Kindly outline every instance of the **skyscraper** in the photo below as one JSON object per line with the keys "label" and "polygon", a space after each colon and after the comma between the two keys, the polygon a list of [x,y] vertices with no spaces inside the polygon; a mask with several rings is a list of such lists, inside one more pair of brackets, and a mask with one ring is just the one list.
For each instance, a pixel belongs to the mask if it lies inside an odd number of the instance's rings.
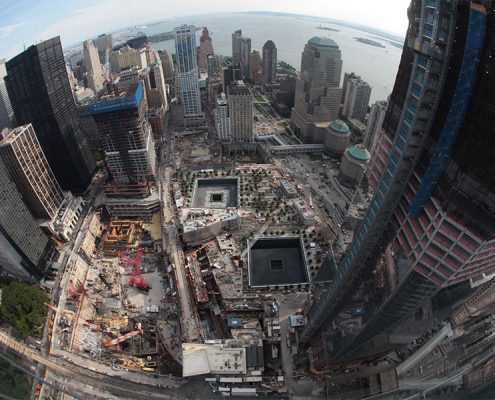
{"label": "skyscraper", "polygon": [[232,64],[236,65],[237,64],[241,63],[241,48],[242,30],[236,30],[232,35]]}
{"label": "skyscraper", "polygon": [[361,78],[352,78],[347,81],[346,90],[342,114],[349,118],[355,118],[364,123],[367,112],[371,92],[371,88],[368,83],[364,82]]}
{"label": "skyscraper", "polygon": [[277,49],[273,41],[269,40],[264,43],[262,54],[263,76],[263,83],[274,82],[276,81],[277,51]]}
{"label": "skyscraper", "polygon": [[204,126],[205,122],[205,117],[202,111],[198,77],[196,45],[195,27],[190,25],[183,25],[174,29],[175,43],[180,91],[180,99],[183,111],[184,123],[185,127]]}
{"label": "skyscraper", "polygon": [[21,275],[24,268],[31,274],[39,277],[44,271],[51,252],[52,246],[50,242],[39,226],[39,222],[33,216],[23,200],[23,197],[12,180],[2,158],[0,157],[0,196],[0,259],[2,260],[1,267],[9,272]]}
{"label": "skyscraper", "polygon": [[208,76],[212,76],[217,75],[221,72],[221,67],[222,59],[220,56],[216,55],[209,55],[207,58],[207,68]]}
{"label": "skyscraper", "polygon": [[143,84],[140,82],[129,85],[121,90],[115,88],[100,92],[99,96],[90,104],[89,109],[96,123],[98,129],[99,139],[105,152],[106,165],[112,177],[117,183],[128,184],[143,183],[154,179],[155,169],[155,152],[153,138],[150,126],[146,120],[146,102],[144,96]]}
{"label": "skyscraper", "polygon": [[251,49],[251,39],[246,37],[242,37],[240,45],[241,45],[241,60],[240,60],[242,68],[244,78],[249,78],[250,67]]}
{"label": "skyscraper", "polygon": [[95,94],[99,92],[102,88],[105,80],[103,68],[100,62],[98,51],[91,40],[83,42],[84,63],[86,68],[87,74],[88,87],[92,89]]}
{"label": "skyscraper", "polygon": [[102,34],[93,40],[93,42],[95,47],[97,48],[100,60],[100,63],[105,66],[108,60],[107,61],[107,56],[110,52],[112,48],[112,35]]}
{"label": "skyscraper", "polygon": [[353,72],[349,73],[344,73],[344,75],[342,87],[342,94],[341,103],[344,103],[346,94],[348,81],[353,78],[360,78],[360,76],[359,76]]}
{"label": "skyscraper", "polygon": [[230,128],[230,121],[229,114],[228,101],[225,93],[222,93],[216,97],[215,119],[215,123],[217,135],[218,138],[223,141],[231,141]]}
{"label": "skyscraper", "polygon": [[296,133],[301,135],[306,141],[310,135],[310,125],[316,122],[329,122],[338,118],[341,95],[340,81],[342,64],[341,52],[337,44],[332,39],[326,38],[314,37],[306,44],[302,54],[301,71],[296,83],[295,104],[291,114],[291,123]]}
{"label": "skyscraper", "polygon": [[250,70],[251,43],[251,39],[246,37],[242,36],[242,30],[236,30],[232,35],[232,64],[236,65],[240,63],[242,67],[242,74],[245,79],[245,77],[249,78]]}
{"label": "skyscraper", "polygon": [[251,142],[254,140],[253,123],[253,96],[248,87],[241,81],[237,81],[232,83],[229,87],[228,92],[228,104],[230,123],[230,134],[233,142]]}
{"label": "skyscraper", "polygon": [[250,71],[249,76],[251,80],[255,84],[261,84],[262,82],[262,68],[261,57],[259,52],[255,50],[251,53],[250,62]]}
{"label": "skyscraper", "polygon": [[162,66],[161,62],[157,62],[149,65],[149,72],[148,77],[150,84],[150,88],[158,91],[161,97],[163,106],[165,111],[168,110],[168,105],[167,94],[163,72]]}
{"label": "skyscraper", "polygon": [[[325,293],[310,308],[308,322],[301,336],[301,345],[319,342],[316,337],[327,337],[327,358],[334,360],[357,355],[364,350],[380,351],[388,339],[387,333],[403,318],[411,315],[441,289],[495,269],[495,177],[493,159],[495,155],[495,128],[489,110],[495,103],[495,80],[490,72],[495,66],[493,56],[495,27],[486,21],[495,17],[493,9],[471,2],[412,1],[408,12],[409,26],[396,80],[383,123],[383,137],[376,152],[384,162],[374,164],[380,179],[375,186],[375,195],[350,247],[340,261],[337,274]],[[349,309],[349,304],[357,300],[366,312],[361,322],[351,329],[343,330],[339,322],[338,313]],[[387,282],[389,272],[397,277],[391,287],[376,288],[371,282],[379,273]],[[373,290],[366,290],[367,296],[360,296],[362,285]],[[381,346],[373,339],[380,334]],[[384,272],[378,265],[388,265]]]}
{"label": "skyscraper", "polygon": [[5,59],[1,59],[0,62],[0,131],[5,127],[9,128],[13,126],[12,125],[14,115],[4,80],[4,78],[7,74],[5,64]]}
{"label": "skyscraper", "polygon": [[208,65],[207,64],[207,57],[214,54],[211,37],[210,38],[208,30],[205,26],[200,37],[200,45],[198,59],[198,63],[199,69],[203,70],[207,70]]}
{"label": "skyscraper", "polygon": [[7,76],[5,80],[17,123],[21,125],[32,123],[40,144],[53,172],[62,188],[79,192],[85,189],[96,166],[86,139],[80,127],[76,108],[67,75],[60,38],[58,37],[31,46],[21,53],[7,62]]}
{"label": "skyscraper", "polygon": [[165,50],[159,50],[158,52],[162,65],[163,72],[164,78],[166,82],[172,82],[174,79],[175,74],[174,69],[172,58],[170,52],[169,52]]}
{"label": "skyscraper", "polygon": [[16,128],[5,134],[3,140],[0,141],[0,154],[10,174],[11,179],[15,182],[20,193],[21,193],[26,204],[35,218],[48,219],[54,218],[64,199],[62,191],[48,163],[39,143],[31,123],[23,126]]}
{"label": "skyscraper", "polygon": [[120,73],[122,71],[131,68],[136,68],[140,69],[144,68],[148,65],[146,49],[145,48],[135,49],[128,46],[124,46],[118,50],[111,53],[111,57],[112,71],[116,73]]}
{"label": "skyscraper", "polygon": [[146,43],[143,47],[145,52],[146,61],[147,65],[149,65],[158,61],[160,59],[159,58],[156,52],[147,44]]}
{"label": "skyscraper", "polygon": [[364,140],[365,147],[373,154],[378,139],[382,128],[383,122],[388,105],[387,101],[376,101],[371,107],[369,118],[367,124]]}
{"label": "skyscraper", "polygon": [[240,63],[236,64],[232,64],[226,67],[222,67],[222,91],[226,93],[231,83],[238,80],[242,80],[242,68],[240,64]]}

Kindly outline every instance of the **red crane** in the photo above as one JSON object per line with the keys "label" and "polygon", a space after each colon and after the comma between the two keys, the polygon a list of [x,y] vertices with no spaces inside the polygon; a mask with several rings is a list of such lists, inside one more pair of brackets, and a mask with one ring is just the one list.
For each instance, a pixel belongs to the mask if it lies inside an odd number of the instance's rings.
{"label": "red crane", "polygon": [[136,287],[141,290],[148,292],[150,287],[145,280],[140,271],[139,266],[142,255],[142,249],[139,247],[136,258],[133,260],[129,257],[123,254],[124,253],[119,253],[120,265],[124,267],[131,276],[130,285]]}
{"label": "red crane", "polygon": [[133,331],[130,332],[124,335],[114,339],[108,342],[104,343],[104,346],[107,347],[119,344],[137,335],[138,334],[143,334],[143,329],[142,331],[141,323],[137,323],[137,330]]}
{"label": "red crane", "polygon": [[79,281],[76,285],[71,279],[69,282],[69,285],[67,291],[68,295],[74,300],[79,300],[80,293],[82,290],[82,286]]}

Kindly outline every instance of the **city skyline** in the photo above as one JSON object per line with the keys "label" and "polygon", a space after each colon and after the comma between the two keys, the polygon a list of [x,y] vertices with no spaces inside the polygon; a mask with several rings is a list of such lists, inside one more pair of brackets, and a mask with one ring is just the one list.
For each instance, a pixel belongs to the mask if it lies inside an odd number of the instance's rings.
{"label": "city skyline", "polygon": [[[495,0],[379,0],[286,2],[253,0],[239,4],[219,0],[182,2],[90,0],[81,5],[53,0],[38,4],[30,0],[6,0],[0,18],[0,343],[7,350],[0,361],[0,397],[37,399],[92,398],[211,398],[332,399],[495,398],[495,127],[491,117],[495,102]],[[13,43],[24,45],[10,57],[1,52]],[[385,32],[392,26],[404,25],[404,37]]]}
{"label": "city skyline", "polygon": [[[135,1],[127,2],[125,8],[120,7],[121,3],[117,0],[109,0],[101,2],[92,1],[85,3],[85,7],[78,7],[71,3],[54,0],[42,4],[27,0],[15,2],[9,0],[4,4],[0,24],[0,57],[10,58],[21,51],[26,46],[60,35],[65,46],[71,46],[104,32],[113,32],[131,26],[139,26],[172,19],[205,14],[260,11],[271,12],[283,12],[339,20],[364,25],[387,32],[403,36],[407,27],[407,7],[410,1],[404,0],[397,1],[383,0],[371,3],[362,0],[348,4],[344,9],[336,1],[329,3],[318,0],[303,4],[286,4],[280,0],[272,1],[268,7],[265,2],[256,0],[244,6],[237,5],[233,8],[224,0],[209,2],[207,11],[199,6],[195,7],[190,0],[184,3],[164,4],[158,1],[153,1],[146,5],[154,11],[155,18],[150,18],[149,14],[143,11],[142,3]],[[118,8],[121,17],[113,20],[109,17]],[[383,20],[381,10],[386,6],[388,18]],[[322,9],[327,11],[324,15],[320,14]],[[155,17],[162,12],[164,17]],[[45,9],[50,9],[51,13],[46,13]],[[199,11],[191,13],[191,8]]]}

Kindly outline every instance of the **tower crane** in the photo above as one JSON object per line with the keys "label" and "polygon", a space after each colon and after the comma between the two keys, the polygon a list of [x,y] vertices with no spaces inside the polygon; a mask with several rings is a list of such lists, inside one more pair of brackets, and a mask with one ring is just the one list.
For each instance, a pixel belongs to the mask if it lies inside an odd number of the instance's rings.
{"label": "tower crane", "polygon": [[75,314],[75,312],[74,311],[65,309],[61,310],[59,308],[48,303],[44,303],[44,304],[47,308],[52,310],[56,312],[59,311],[62,315]]}
{"label": "tower crane", "polygon": [[142,250],[140,247],[134,260],[127,256],[122,253],[119,253],[120,265],[124,267],[131,276],[130,285],[135,287],[147,293],[149,291],[150,287],[145,280],[140,271],[139,266],[142,255]]}
{"label": "tower crane", "polygon": [[130,332],[122,336],[116,338],[108,342],[104,343],[104,347],[108,347],[119,344],[139,334],[143,334],[141,323],[137,323],[137,330],[133,331]]}

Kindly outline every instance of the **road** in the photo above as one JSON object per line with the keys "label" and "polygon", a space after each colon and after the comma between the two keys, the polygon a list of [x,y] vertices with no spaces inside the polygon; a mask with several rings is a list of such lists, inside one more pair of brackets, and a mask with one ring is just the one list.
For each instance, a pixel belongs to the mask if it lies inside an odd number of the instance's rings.
{"label": "road", "polygon": [[296,292],[289,296],[283,295],[277,296],[279,307],[279,317],[281,340],[281,347],[282,365],[284,372],[285,381],[288,389],[292,396],[303,396],[308,398],[321,390],[321,384],[308,380],[304,381],[295,379],[294,376],[292,354],[292,349],[287,346],[287,337],[289,330],[289,326],[288,319],[289,315],[294,314],[301,311],[301,307],[307,296],[307,292]]}
{"label": "road", "polygon": [[21,342],[19,342],[4,332],[0,332],[0,343],[4,345],[21,356],[41,364],[54,373],[54,376],[61,376],[78,383],[77,389],[86,393],[90,399],[96,390],[112,393],[116,395],[145,400],[150,398],[163,399],[169,399],[173,398],[174,390],[165,388],[154,388],[147,385],[124,381],[122,379],[111,377],[94,372],[60,359],[56,361],[40,354]]}
{"label": "road", "polygon": [[190,342],[199,340],[202,337],[199,319],[195,305],[192,300],[186,275],[185,266],[185,258],[179,240],[177,229],[174,223],[174,213],[173,200],[171,197],[170,177],[172,174],[172,169],[169,165],[174,165],[174,137],[170,128],[166,145],[162,149],[162,158],[159,169],[158,174],[162,204],[162,233],[163,247],[172,258],[172,262],[179,300],[181,317],[180,322],[183,335],[183,342]]}
{"label": "road", "polygon": [[182,251],[177,245],[178,239],[177,228],[173,225],[169,225],[166,229],[166,234],[169,252],[172,256],[173,260],[173,266],[175,273],[176,282],[180,303],[181,324],[183,336],[183,342],[193,342],[199,340],[201,337],[199,318],[197,314],[195,304],[193,303],[189,289],[189,285],[186,277],[184,256]]}

